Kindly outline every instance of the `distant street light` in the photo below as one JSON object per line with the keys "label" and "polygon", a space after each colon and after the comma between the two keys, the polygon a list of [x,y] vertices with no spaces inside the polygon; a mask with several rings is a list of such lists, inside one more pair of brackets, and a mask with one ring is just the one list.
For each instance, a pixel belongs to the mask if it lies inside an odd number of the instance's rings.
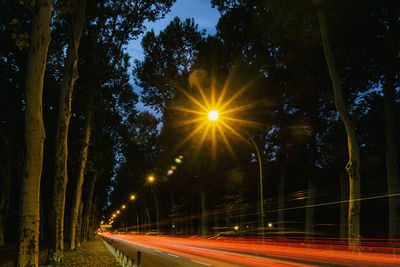
{"label": "distant street light", "polygon": [[153,183],[155,180],[154,175],[149,175],[147,179],[149,183]]}
{"label": "distant street light", "polygon": [[121,209],[125,209],[126,207],[127,206],[123,205],[122,204]]}
{"label": "distant street light", "polygon": [[130,197],[130,200],[135,200],[136,197],[133,193]]}

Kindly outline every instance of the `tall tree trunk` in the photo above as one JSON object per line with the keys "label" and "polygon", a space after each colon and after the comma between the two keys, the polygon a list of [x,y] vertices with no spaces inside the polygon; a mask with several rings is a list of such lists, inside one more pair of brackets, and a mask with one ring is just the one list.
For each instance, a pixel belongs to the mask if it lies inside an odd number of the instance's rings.
{"label": "tall tree trunk", "polygon": [[82,193],[82,187],[84,179],[84,174],[88,156],[88,149],[90,140],[92,119],[92,112],[89,104],[85,128],[85,133],[84,140],[82,145],[80,165],[73,194],[71,214],[70,217],[69,241],[70,241],[69,246],[71,250],[75,249],[76,243],[76,232],[77,224],[79,213],[79,208],[81,203]]}
{"label": "tall tree trunk", "polygon": [[319,8],[317,11],[317,15],[320,27],[323,49],[325,58],[333,87],[335,105],[340,117],[345,125],[347,137],[349,160],[346,166],[346,170],[349,177],[349,201],[348,224],[349,247],[356,249],[360,244],[360,226],[359,219],[361,202],[360,204],[360,163],[358,139],[355,126],[346,107],[341,83],[338,71],[336,65],[332,46],[329,37],[328,26],[324,12]]}
{"label": "tall tree trunk", "polygon": [[80,203],[78,215],[78,220],[76,226],[77,224],[75,231],[76,231],[75,236],[76,244],[75,242],[77,248],[81,246],[80,243],[82,235],[81,235],[83,219],[82,220],[83,214],[83,207],[84,205],[82,201]]}
{"label": "tall tree trunk", "polygon": [[389,199],[388,197],[389,205],[389,221],[388,238],[393,239],[399,237],[399,219],[400,197],[396,196],[396,198],[390,195],[400,192],[399,181],[399,167],[398,148],[396,128],[396,113],[395,92],[397,48],[394,46],[398,44],[398,40],[395,33],[398,32],[399,28],[396,21],[393,20],[396,16],[393,8],[389,13],[389,33],[388,44],[389,56],[387,60],[389,66],[386,68],[385,79],[383,86],[385,113],[385,132],[386,144],[385,148],[386,162],[386,167]]}
{"label": "tall tree trunk", "polygon": [[56,149],[55,164],[55,177],[53,191],[53,198],[50,221],[50,233],[48,263],[60,263],[62,259],[62,255],[64,243],[64,223],[65,201],[66,188],[68,179],[67,170],[68,147],[67,142],[69,125],[71,114],[71,98],[74,84],[78,77],[78,71],[77,67],[78,59],[78,49],[85,19],[86,0],[72,0],[73,10],[67,16],[69,35],[69,40],[63,78],[60,95],[57,130],[55,145]]}
{"label": "tall tree trunk", "polygon": [[89,188],[88,192],[86,196],[83,209],[82,222],[82,226],[81,231],[82,235],[81,240],[84,242],[86,242],[88,238],[87,233],[88,226],[89,224],[89,220],[91,213],[95,184],[99,176],[99,172],[95,171],[91,181],[90,180]]}
{"label": "tall tree trunk", "polygon": [[0,247],[5,245],[5,230],[6,232],[5,226],[7,218],[9,208],[11,191],[11,167],[4,167],[0,165],[0,170],[2,179],[1,180],[1,186],[0,213]]}
{"label": "tall tree trunk", "polygon": [[38,266],[39,242],[39,223],[40,219],[39,206],[40,182],[42,170],[43,154],[43,148],[45,137],[45,132],[43,123],[42,104],[43,81],[47,57],[48,46],[50,41],[50,23],[53,1],[47,0],[35,1],[29,50],[28,55],[26,74],[25,93],[25,135],[26,155],[24,165],[24,174],[22,178],[20,200],[21,202],[19,218],[18,241],[18,254],[16,258],[16,266]]}
{"label": "tall tree trunk", "polygon": [[284,216],[285,198],[285,194],[284,189],[286,174],[286,166],[283,162],[281,165],[281,173],[278,186],[278,210],[277,221],[279,228],[280,235],[284,236],[285,226],[284,222],[285,220]]}

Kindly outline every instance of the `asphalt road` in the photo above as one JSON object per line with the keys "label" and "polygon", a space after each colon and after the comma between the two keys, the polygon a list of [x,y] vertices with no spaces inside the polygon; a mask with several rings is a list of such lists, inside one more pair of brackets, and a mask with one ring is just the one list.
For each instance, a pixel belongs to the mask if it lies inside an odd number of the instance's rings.
{"label": "asphalt road", "polygon": [[137,251],[141,252],[142,267],[173,266],[219,266],[223,267],[238,266],[364,266],[400,266],[400,256],[386,253],[360,253],[341,250],[329,249],[325,247],[302,247],[295,244],[289,246],[286,244],[263,244],[242,240],[211,240],[187,237],[188,238],[163,236],[130,235],[128,234],[106,234],[101,237],[111,243],[120,250],[137,262]]}

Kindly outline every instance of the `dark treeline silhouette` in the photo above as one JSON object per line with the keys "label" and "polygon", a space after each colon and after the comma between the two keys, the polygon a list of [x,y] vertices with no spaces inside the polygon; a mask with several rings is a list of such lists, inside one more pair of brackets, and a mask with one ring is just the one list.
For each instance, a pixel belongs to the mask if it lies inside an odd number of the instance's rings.
{"label": "dark treeline silhouette", "polygon": [[[143,37],[144,60],[130,66],[126,49],[129,42],[145,31],[143,22],[157,20],[170,10],[174,0],[130,1],[62,1],[23,1],[5,0],[0,3],[0,182],[0,247],[8,244],[17,248],[16,266],[38,266],[39,249],[48,248],[48,263],[61,263],[64,249],[74,249],[94,235],[100,224],[111,222],[114,230],[189,235],[239,235],[302,236],[309,240],[322,236],[349,238],[348,244],[356,248],[364,237],[399,239],[399,151],[400,3],[387,0],[325,0],[293,1],[211,0],[221,14],[214,37],[206,34],[193,19],[174,19],[160,34],[150,30]],[[208,122],[207,111],[221,108],[217,122]],[[136,108],[139,99],[157,112],[159,116]],[[142,88],[140,96],[134,92],[130,80],[132,68],[135,83]],[[155,182],[145,181],[150,174],[155,176]],[[118,209],[120,214],[111,219]],[[260,189],[260,171],[263,185]]]}
{"label": "dark treeline silhouette", "polygon": [[47,1],[1,1],[1,71],[2,78],[1,97],[1,189],[0,246],[15,243],[18,249],[15,266],[38,266],[39,240],[41,248],[49,248],[48,263],[61,263],[65,241],[68,249],[74,249],[93,235],[99,224],[102,211],[107,204],[111,181],[120,151],[121,132],[135,124],[139,114],[135,108],[138,98],[129,82],[129,57],[126,51],[128,42],[143,32],[145,21],[154,21],[164,16],[175,1]]}
{"label": "dark treeline silhouette", "polygon": [[[162,232],[185,234],[255,234],[260,227],[272,235],[302,235],[310,239],[315,236],[348,237],[350,247],[358,247],[361,237],[399,238],[398,212],[399,146],[398,140],[399,102],[399,5],[390,1],[248,1],[211,1],[221,12],[216,36],[206,36],[193,20],[175,18],[161,33],[148,32],[143,39],[144,60],[135,62],[134,73],[137,85],[143,88],[141,101],[163,114],[160,134],[156,146],[149,146],[150,164],[146,159],[138,158],[136,143],[119,168],[111,198],[111,207],[106,218],[110,218],[131,193],[140,192],[139,196],[122,216],[115,219],[114,228],[140,230],[156,229],[158,216],[163,223]],[[201,109],[187,94],[203,104],[208,101],[215,108],[219,96],[224,95],[223,102],[238,95],[229,105],[237,110],[226,114],[238,120],[231,124],[232,130],[225,128],[224,134],[215,129],[216,150],[213,143],[214,134],[199,128],[196,113]],[[263,182],[264,226],[260,225],[258,158],[252,140],[261,151]],[[149,186],[144,179],[149,172],[158,175],[158,183]],[[184,155],[184,164],[176,164],[173,159],[179,155]],[[152,200],[154,191],[155,187],[159,204]],[[167,175],[167,171],[176,168],[172,175]],[[235,232],[235,226],[242,230]]]}

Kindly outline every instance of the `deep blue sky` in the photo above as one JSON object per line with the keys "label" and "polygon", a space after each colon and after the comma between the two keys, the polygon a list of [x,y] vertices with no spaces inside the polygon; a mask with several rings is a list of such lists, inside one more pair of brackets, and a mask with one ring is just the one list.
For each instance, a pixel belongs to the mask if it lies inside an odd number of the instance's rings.
{"label": "deep blue sky", "polygon": [[[145,23],[148,32],[149,30],[154,29],[156,34],[165,28],[170,22],[176,16],[183,20],[187,18],[194,18],[195,23],[199,25],[199,29],[206,29],[208,35],[212,35],[216,33],[215,27],[217,23],[220,16],[219,12],[211,7],[211,0],[177,0],[173,6],[168,14],[166,14],[165,18],[152,23],[149,22]],[[143,36],[142,34],[139,38],[130,42],[127,49],[128,54],[131,56],[131,60],[132,66],[135,59],[143,60],[144,55],[143,50],[140,44]],[[135,91],[139,93],[140,89],[134,84],[133,84]],[[139,102],[138,108],[143,111],[143,105]]]}

